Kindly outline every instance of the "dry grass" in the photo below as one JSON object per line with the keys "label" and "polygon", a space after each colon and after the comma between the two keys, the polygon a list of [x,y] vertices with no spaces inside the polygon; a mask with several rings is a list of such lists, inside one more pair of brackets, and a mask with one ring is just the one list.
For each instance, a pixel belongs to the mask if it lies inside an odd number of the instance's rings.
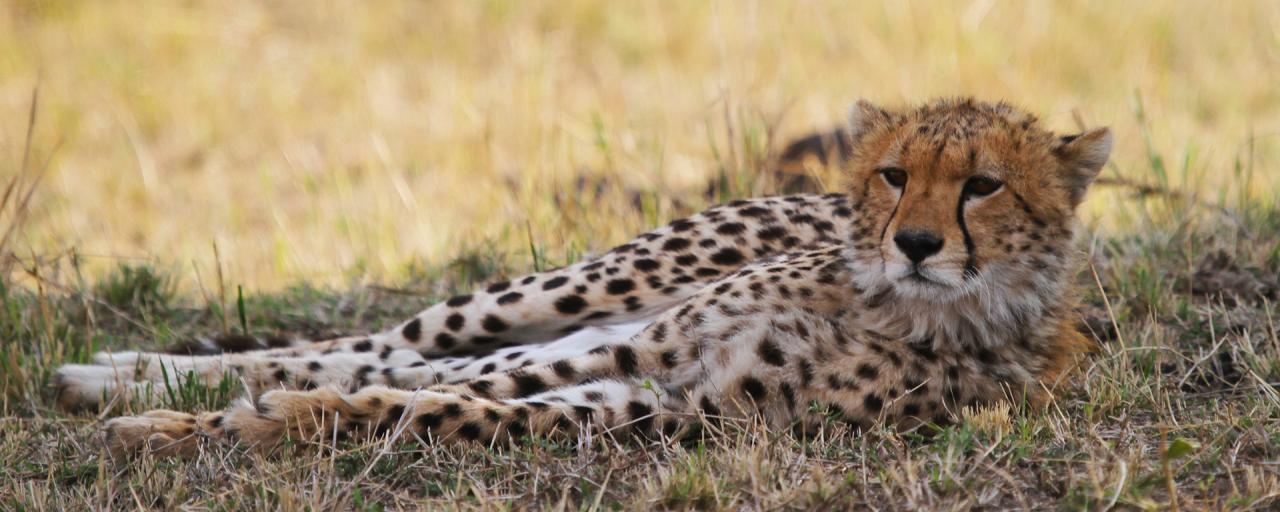
{"label": "dry grass", "polygon": [[[275,508],[842,508],[931,509],[1008,508],[1269,509],[1280,503],[1280,278],[1280,88],[1280,6],[1272,2],[1074,3],[738,3],[454,2],[450,3],[52,2],[22,0],[0,7],[0,186],[18,190],[0,203],[0,235],[13,228],[0,259],[0,509],[170,508],[229,509]],[[878,432],[855,437],[835,423],[813,440],[736,424],[687,443],[545,442],[484,450],[373,444],[318,448],[308,458],[266,459],[216,445],[194,461],[142,460],[124,466],[105,459],[94,436],[99,418],[54,409],[49,372],[103,347],[158,346],[217,331],[294,332],[317,337],[375,330],[476,281],[574,259],[705,204],[704,183],[718,176],[721,198],[769,192],[762,165],[780,140],[837,122],[850,99],[860,95],[889,103],[957,93],[1009,99],[1041,113],[1056,128],[1109,124],[1120,141],[1108,177],[1187,191],[1184,195],[1130,197],[1124,189],[1099,190],[1088,203],[1083,244],[1091,263],[1081,276],[1105,350],[1086,364],[1079,383],[1044,413],[987,409],[929,439]],[[237,390],[177,389],[169,399],[175,407],[218,407]],[[38,82],[42,99],[29,155],[25,145],[32,91]],[[15,201],[41,177],[31,201]]]}
{"label": "dry grass", "polygon": [[[275,290],[301,279],[326,284],[404,276],[412,261],[447,261],[459,246],[495,240],[505,252],[527,247],[526,224],[547,247],[602,247],[652,223],[622,205],[594,215],[565,215],[545,198],[582,175],[608,176],[626,185],[661,191],[699,185],[719,167],[740,167],[742,154],[728,151],[728,138],[762,140],[770,129],[786,137],[836,123],[855,96],[893,103],[955,93],[1007,99],[1029,107],[1063,130],[1074,129],[1077,117],[1118,130],[1117,170],[1147,180],[1149,147],[1166,155],[1167,181],[1202,186],[1232,196],[1277,180],[1271,173],[1237,181],[1231,170],[1238,159],[1271,169],[1280,159],[1280,34],[1280,6],[1273,2],[1159,2],[1120,6],[1108,1],[1015,3],[785,2],[345,2],[53,2],[20,0],[0,9],[0,157],[17,162],[31,87],[40,82],[46,115],[35,146],[45,151],[64,139],[18,254],[45,254],[76,247],[96,275],[115,266],[114,258],[154,258],[184,267],[183,288],[194,289],[192,265],[208,277],[215,269],[212,243],[218,244],[228,278],[254,289]],[[1145,124],[1134,115],[1139,100],[1145,109]]]}

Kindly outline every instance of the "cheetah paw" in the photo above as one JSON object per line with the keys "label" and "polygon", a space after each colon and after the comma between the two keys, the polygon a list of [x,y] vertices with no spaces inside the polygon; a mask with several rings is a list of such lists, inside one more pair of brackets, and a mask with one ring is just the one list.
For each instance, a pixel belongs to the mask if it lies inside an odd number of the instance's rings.
{"label": "cheetah paw", "polygon": [[121,417],[110,420],[105,425],[105,440],[108,450],[115,456],[124,456],[145,452],[166,456],[176,455],[183,456],[193,456],[199,449],[202,426],[197,415],[166,410],[153,410],[139,416]]}

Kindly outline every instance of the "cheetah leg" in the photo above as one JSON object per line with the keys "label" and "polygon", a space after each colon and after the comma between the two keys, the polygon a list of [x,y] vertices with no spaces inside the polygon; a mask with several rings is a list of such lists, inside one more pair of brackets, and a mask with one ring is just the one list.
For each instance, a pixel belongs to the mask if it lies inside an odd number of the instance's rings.
{"label": "cheetah leg", "polygon": [[456,383],[515,368],[545,364],[582,355],[604,343],[626,341],[645,324],[627,324],[619,326],[585,329],[556,341],[540,345],[508,347],[484,356],[452,357],[428,359],[411,350],[354,353],[338,352],[322,355],[299,357],[264,356],[257,353],[225,354],[214,356],[179,356],[164,354],[116,354],[99,359],[98,365],[66,365],[57,374],[61,402],[68,408],[88,407],[121,395],[135,403],[156,405],[165,395],[165,390],[192,381],[205,386],[215,386],[228,377],[242,381],[252,397],[266,391],[284,389],[308,389],[328,385],[354,390],[367,385],[378,384],[405,389],[414,389],[445,383]]}
{"label": "cheetah leg", "polygon": [[401,390],[372,385],[350,395],[331,387],[308,391],[275,391],[264,394],[254,403],[244,401],[223,412],[191,414],[160,410],[133,417],[115,418],[106,424],[106,440],[113,455],[125,455],[145,450],[164,455],[191,455],[199,452],[201,439],[237,442],[259,449],[271,450],[287,437],[305,441],[325,441],[332,438],[366,438],[384,436],[395,440],[413,436],[425,442],[450,442],[471,441],[499,443],[526,435],[546,435],[629,431],[651,436],[660,428],[673,433],[687,416],[684,401],[662,396],[632,380],[605,380],[559,389],[519,399],[484,399],[449,393]]}
{"label": "cheetah leg", "polygon": [[434,372],[445,375],[447,370],[474,361],[476,357],[449,357],[427,362],[414,351],[395,351],[389,355],[337,353],[312,357],[265,357],[251,353],[204,356],[178,356],[166,354],[127,354],[119,360],[98,357],[98,365],[63,365],[54,376],[60,405],[69,409],[93,408],[121,398],[136,404],[159,404],[169,390],[193,384],[206,387],[216,387],[225,379],[231,379],[243,384],[252,396],[268,390],[295,387],[305,389],[328,383],[345,386],[356,381],[355,377],[367,374],[373,367],[425,367],[418,375]]}
{"label": "cheetah leg", "polygon": [[[366,354],[358,367],[377,364],[367,357],[415,352],[430,359],[465,353],[489,353],[506,344],[541,344],[585,328],[647,322],[686,298],[704,286],[731,273],[745,263],[785,251],[843,240],[845,235],[837,232],[852,213],[843,194],[820,196],[797,196],[737,201],[651,231],[590,261],[489,286],[471,294],[454,297],[387,331],[376,334],[235,354],[254,362],[271,357],[291,358],[318,357],[337,352]],[[177,375],[193,372],[206,383],[220,381],[227,367],[235,368],[234,358],[188,359],[160,354],[128,353],[99,356],[97,367],[69,366],[60,369],[58,377],[66,406],[90,405],[131,388],[155,389],[157,384],[171,384],[160,368],[178,369]],[[251,374],[274,375],[279,368],[254,369]]]}

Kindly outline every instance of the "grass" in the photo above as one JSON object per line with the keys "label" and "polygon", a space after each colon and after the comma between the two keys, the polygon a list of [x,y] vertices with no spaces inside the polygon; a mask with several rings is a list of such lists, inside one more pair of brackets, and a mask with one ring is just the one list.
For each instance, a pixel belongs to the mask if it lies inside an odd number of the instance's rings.
{"label": "grass", "polygon": [[[986,1],[898,2],[633,2],[492,0],[442,3],[334,1],[319,9],[249,0],[209,2],[72,2],[15,0],[0,10],[0,160],[19,162],[32,87],[40,85],[42,117],[35,135],[35,157],[53,159],[27,228],[14,242],[23,258],[77,249],[87,274],[104,276],[122,259],[137,261],[164,255],[165,265],[177,265],[178,287],[193,293],[219,271],[248,290],[273,291],[302,281],[330,286],[403,280],[415,264],[441,265],[457,256],[457,248],[492,242],[504,253],[519,254],[528,248],[528,225],[538,244],[557,250],[617,243],[682,207],[664,199],[749,166],[750,150],[839,123],[856,97],[892,104],[957,93],[1013,101],[1041,115],[1058,130],[1109,124],[1117,131],[1116,164],[1144,183],[1154,179],[1147,166],[1152,151],[1165,155],[1158,176],[1169,183],[1267,201],[1277,173],[1235,176],[1235,163],[1273,170],[1280,158],[1280,93],[1274,85],[1280,65],[1280,6],[1274,2],[1153,2],[1120,7],[1109,1],[995,3]],[[580,211],[546,198],[577,195],[583,178],[606,181],[602,211]],[[630,189],[656,193],[642,199],[654,215],[636,215]],[[1091,204],[1090,217],[1109,223],[1105,198]],[[745,196],[748,183],[724,192]]]}
{"label": "grass", "polygon": [[[504,257],[489,246],[466,251],[448,265],[424,268],[399,284],[324,288],[303,285],[237,299],[172,295],[167,284],[176,278],[155,264],[125,265],[97,280],[81,279],[72,262],[47,261],[38,272],[41,287],[0,287],[0,339],[8,340],[0,358],[0,460],[14,461],[0,468],[0,508],[40,509],[192,507],[214,509],[335,508],[376,510],[420,506],[467,509],[563,508],[913,508],[936,509],[1061,507],[1071,509],[1137,508],[1142,509],[1268,509],[1280,502],[1280,329],[1274,303],[1280,293],[1280,210],[1271,205],[1237,205],[1224,214],[1175,196],[1128,200],[1117,206],[1142,225],[1129,234],[1105,236],[1089,228],[1080,241],[1092,254],[1080,280],[1095,311],[1090,325],[1104,341],[1104,350],[1086,364],[1078,382],[1044,413],[999,409],[966,412],[966,421],[927,438],[876,431],[859,436],[834,422],[814,438],[800,439],[751,424],[730,424],[683,443],[641,443],[594,439],[475,449],[372,442],[320,447],[301,458],[271,459],[219,446],[190,461],[145,459],[121,466],[106,458],[96,437],[100,416],[67,414],[55,408],[48,377],[57,364],[85,360],[94,349],[161,346],[220,331],[325,336],[383,328],[450,293],[494,277],[531,270],[547,251],[537,245],[522,257]],[[238,394],[230,381],[215,390],[191,385],[162,391],[166,406],[185,409],[221,407]]]}
{"label": "grass", "polygon": [[[0,188],[0,253],[0,509],[173,508],[219,509],[550,508],[885,509],[1274,509],[1280,502],[1280,177],[1280,98],[1272,84],[1280,59],[1280,10],[1271,2],[1117,5],[1111,2],[881,4],[512,2],[332,4],[314,10],[239,0],[213,3],[14,2],[0,12]],[[1107,180],[1140,185],[1098,187],[1085,207],[1080,244],[1090,256],[1078,278],[1089,305],[1088,323],[1104,346],[1046,412],[980,410],[929,438],[878,431],[856,436],[835,422],[810,439],[734,423],[687,442],[647,444],[598,439],[468,449],[377,443],[319,447],[306,458],[271,459],[221,446],[190,460],[109,461],[96,437],[103,417],[57,410],[49,377],[59,364],[86,361],[95,350],[162,347],[221,332],[326,337],[381,329],[451,294],[488,280],[574,261],[712,202],[772,191],[767,165],[780,140],[835,123],[854,94],[892,103],[957,92],[1009,99],[1032,108],[1058,129],[1109,123],[1119,141]],[[213,389],[187,385],[156,391],[171,408],[218,408],[238,395],[231,381]],[[839,176],[815,169],[830,188]],[[39,83],[38,117],[31,91]]]}

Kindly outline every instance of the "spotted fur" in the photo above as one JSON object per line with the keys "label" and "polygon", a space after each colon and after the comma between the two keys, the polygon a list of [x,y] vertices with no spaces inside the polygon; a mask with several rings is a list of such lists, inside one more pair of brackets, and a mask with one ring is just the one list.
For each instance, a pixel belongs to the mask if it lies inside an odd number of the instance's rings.
{"label": "spotted fur", "polygon": [[498,442],[529,435],[596,432],[676,433],[692,420],[757,417],[776,428],[804,428],[833,417],[862,428],[882,423],[902,428],[952,421],[962,406],[1008,400],[1044,403],[1091,344],[1074,329],[1073,213],[1111,150],[1106,129],[1061,138],[1045,131],[1031,115],[1008,105],[955,98],[909,109],[887,110],[862,102],[854,107],[844,141],[849,188],[838,194],[777,197],[735,201],[655,230],[590,261],[497,284],[447,300],[382,334],[235,354],[184,356],[137,353],[100,355],[96,365],[63,367],[59,375],[64,403],[81,406],[118,393],[134,394],[176,373],[210,383],[232,370],[250,383],[250,397],[228,410],[195,415],[163,410],[109,421],[110,446],[119,453],[143,449],[182,453],[195,449],[199,438],[228,439],[269,448],[284,438],[341,435],[413,437],[426,441]]}

